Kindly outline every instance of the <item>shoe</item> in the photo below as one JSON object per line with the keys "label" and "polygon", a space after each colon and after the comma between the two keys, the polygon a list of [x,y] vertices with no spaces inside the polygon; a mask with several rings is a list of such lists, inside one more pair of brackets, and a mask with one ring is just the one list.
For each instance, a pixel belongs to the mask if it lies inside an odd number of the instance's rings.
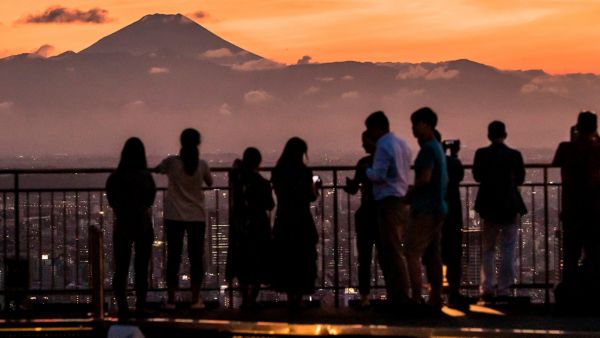
{"label": "shoe", "polygon": [[457,309],[462,311],[467,310],[468,310],[470,305],[468,299],[462,295],[460,294],[450,294],[448,298],[448,306],[451,308]]}
{"label": "shoe", "polygon": [[168,302],[164,304],[164,309],[168,310],[172,310],[176,309],[176,304],[174,303],[170,303]]}
{"label": "shoe", "polygon": [[194,310],[198,310],[205,309],[205,305],[202,298],[199,298],[197,302],[192,304],[190,308]]}
{"label": "shoe", "polygon": [[495,296],[493,293],[489,292],[485,292],[480,296],[481,300],[485,303],[490,303],[494,302],[495,298]]}

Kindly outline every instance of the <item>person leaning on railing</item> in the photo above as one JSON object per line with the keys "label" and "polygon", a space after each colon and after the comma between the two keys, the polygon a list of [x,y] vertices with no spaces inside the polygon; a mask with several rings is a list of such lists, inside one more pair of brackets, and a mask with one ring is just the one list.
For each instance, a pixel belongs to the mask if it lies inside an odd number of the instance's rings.
{"label": "person leaning on railing", "polygon": [[206,220],[203,185],[212,186],[213,182],[209,166],[206,161],[200,159],[198,148],[201,142],[200,132],[192,128],[183,130],[180,138],[181,146],[180,155],[166,158],[155,170],[160,173],[168,176],[169,181],[164,204],[164,213],[167,242],[167,285],[168,291],[166,309],[175,309],[175,292],[178,287],[180,266],[185,233],[188,237],[188,255],[190,263],[191,286],[192,292],[192,309],[201,309],[205,307],[200,291],[204,273],[203,262]]}
{"label": "person leaning on railing", "polygon": [[[600,274],[600,246],[598,242],[600,235],[600,143],[597,133],[597,116],[591,112],[581,112],[578,117],[571,142],[564,142],[560,144],[556,152],[553,165],[561,167],[562,189],[562,206],[561,215],[563,235],[562,241],[563,261],[562,280],[556,291],[556,299],[558,306],[570,308],[579,308],[583,305],[587,306],[591,305],[596,306],[600,298],[597,288]],[[583,265],[578,264],[583,255]]]}
{"label": "person leaning on railing", "polygon": [[118,308],[118,315],[120,319],[126,318],[129,314],[126,291],[128,271],[130,262],[132,245],[135,245],[135,255],[134,268],[135,272],[136,310],[139,314],[144,311],[148,286],[148,270],[154,237],[151,215],[151,210],[156,194],[155,182],[147,168],[146,156],[144,146],[141,140],[137,138],[131,138],[125,143],[117,170],[109,176],[106,185],[107,196],[109,204],[113,209],[116,217],[113,232],[113,246],[115,266],[113,281],[113,286]]}

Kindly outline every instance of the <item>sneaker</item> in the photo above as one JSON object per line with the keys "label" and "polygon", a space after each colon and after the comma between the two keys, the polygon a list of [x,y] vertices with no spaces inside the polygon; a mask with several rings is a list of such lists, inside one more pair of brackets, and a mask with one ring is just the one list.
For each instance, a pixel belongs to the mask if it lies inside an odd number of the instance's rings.
{"label": "sneaker", "polygon": [[200,298],[197,302],[192,304],[190,308],[196,310],[200,310],[205,308],[205,303],[204,305],[203,299]]}

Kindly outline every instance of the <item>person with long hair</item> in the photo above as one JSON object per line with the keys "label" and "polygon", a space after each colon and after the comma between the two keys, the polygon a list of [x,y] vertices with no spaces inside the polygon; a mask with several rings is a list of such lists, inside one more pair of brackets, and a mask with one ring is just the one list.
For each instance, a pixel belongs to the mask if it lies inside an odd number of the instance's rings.
{"label": "person with long hair", "polygon": [[281,155],[272,173],[272,183],[277,199],[277,211],[273,229],[275,268],[273,279],[273,285],[276,290],[287,293],[290,309],[297,309],[301,304],[303,295],[312,294],[317,273],[317,258],[316,245],[318,241],[318,235],[309,204],[318,198],[319,183],[314,184],[312,171],[308,168],[304,161],[307,154],[307,145],[305,141],[297,137],[293,137],[287,142]]}
{"label": "person with long hair", "polygon": [[227,266],[226,272],[227,280],[231,282],[237,276],[242,296],[242,309],[252,309],[256,304],[256,299],[259,293],[261,284],[269,284],[269,269],[271,238],[271,228],[269,212],[274,208],[274,204],[270,182],[261,176],[258,172],[262,158],[260,151],[253,147],[249,147],[244,152],[242,160],[236,160],[230,175],[230,180],[232,187],[232,216],[229,231],[229,240]]}
{"label": "person with long hair", "polygon": [[143,312],[146,301],[148,285],[148,270],[154,236],[151,214],[151,210],[156,194],[156,187],[152,176],[148,170],[144,145],[140,139],[134,137],[127,140],[122,151],[117,170],[110,175],[106,184],[107,197],[109,204],[113,209],[115,216],[115,221],[113,231],[113,248],[115,267],[113,281],[113,286],[118,308],[118,318],[124,318],[128,316],[129,312],[126,292],[128,271],[131,257],[131,248],[135,245],[135,258],[134,262],[136,299],[136,311]]}
{"label": "person with long hair", "polygon": [[209,167],[206,161],[200,159],[198,148],[201,142],[201,136],[197,130],[189,128],[183,131],[180,138],[181,146],[179,155],[166,158],[155,170],[168,176],[168,186],[164,204],[164,219],[167,241],[167,287],[168,291],[166,309],[175,309],[175,293],[179,283],[179,272],[183,247],[183,242],[186,232],[187,236],[188,257],[190,264],[192,299],[191,309],[201,309],[205,307],[200,291],[204,273],[203,260],[206,225],[206,215],[204,199],[203,185],[212,186],[213,182]]}

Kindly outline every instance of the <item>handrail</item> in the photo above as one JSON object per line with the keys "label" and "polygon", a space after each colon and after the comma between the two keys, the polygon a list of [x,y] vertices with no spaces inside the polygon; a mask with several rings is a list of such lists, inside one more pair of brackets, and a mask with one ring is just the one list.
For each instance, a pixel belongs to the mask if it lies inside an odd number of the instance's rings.
{"label": "handrail", "polygon": [[[4,200],[4,231],[8,227],[12,229],[12,225],[7,226],[7,210],[9,210],[9,219],[14,221],[16,238],[22,236],[28,240],[30,235],[29,231],[32,227],[36,230],[35,219],[29,216],[30,194],[34,195],[31,206],[39,209],[37,216],[33,213],[32,217],[41,217],[41,194],[54,195],[59,197],[55,200],[53,196],[50,203],[52,211],[62,209],[63,219],[56,219],[57,224],[67,224],[67,204],[68,202],[72,217],[79,217],[79,201],[83,213],[87,212],[88,226],[90,222],[89,214],[91,209],[89,195],[102,193],[105,187],[66,187],[54,188],[44,187],[36,188],[24,183],[31,178],[27,176],[63,174],[76,176],[80,174],[108,174],[114,171],[114,168],[42,168],[40,169],[0,169],[0,176],[12,176],[14,186],[10,187],[10,181],[6,181],[9,188],[0,188],[0,195]],[[324,172],[328,176],[327,183],[321,188],[326,192],[328,204],[334,201],[325,218],[325,194],[318,207],[322,208],[318,213],[322,223],[326,221],[330,222],[327,229],[328,233],[323,232],[326,226],[322,225],[321,231],[323,240],[320,245],[322,258],[322,284],[318,289],[329,290],[335,295],[334,304],[339,306],[343,288],[355,288],[355,277],[351,264],[351,254],[355,249],[351,248],[351,216],[353,212],[350,202],[350,197],[340,191],[346,184],[340,181],[341,172],[354,171],[355,165],[323,165],[310,167],[313,171]],[[539,231],[538,239],[542,240],[537,246],[534,242],[532,250],[545,250],[542,254],[545,260],[542,264],[536,264],[534,256],[532,266],[537,270],[533,272],[533,280],[529,281],[530,277],[526,277],[521,284],[515,285],[515,288],[534,288],[545,289],[545,295],[544,299],[546,303],[550,302],[550,289],[554,280],[550,276],[557,271],[555,266],[552,266],[554,270],[550,270],[550,264],[556,264],[556,259],[551,263],[550,248],[550,239],[554,248],[559,239],[555,239],[551,233],[550,224],[550,215],[554,216],[554,211],[550,210],[549,195],[550,191],[560,193],[561,184],[552,180],[549,176],[550,169],[556,167],[547,163],[527,163],[524,168],[533,170],[544,169],[540,171],[535,171],[536,175],[535,179],[522,185],[524,193],[535,194],[543,199],[538,199],[543,205],[543,210],[539,209],[538,216],[543,218],[536,222],[535,217],[531,221],[538,224],[538,229],[534,228],[528,233],[523,232],[523,236],[532,236],[535,243],[535,232]],[[468,212],[472,210],[472,190],[480,185],[470,180],[461,184],[462,191],[466,194],[463,206]],[[226,192],[231,190],[226,180],[225,183],[215,187],[206,187],[205,190],[215,190],[216,204],[223,212],[227,207],[227,202],[219,202],[218,191]],[[17,257],[22,254],[22,246],[26,246],[25,241],[15,240],[15,249],[9,250],[15,252]],[[70,193],[81,196],[87,196],[88,200],[80,200],[76,196],[74,201],[59,196]],[[223,174],[230,171],[231,167],[215,167],[210,170],[215,173]],[[469,224],[469,216],[468,213],[464,230],[466,234],[477,229],[477,223],[473,228]],[[66,233],[66,226],[57,226],[51,225],[53,237],[55,229],[60,231],[64,229]],[[83,284],[83,288],[75,290],[65,289],[65,293],[76,292],[83,292],[87,290]],[[205,290],[219,290],[220,285],[207,286]],[[333,262],[329,256],[326,261],[325,250],[333,250],[326,255],[333,255]],[[265,167],[260,170],[267,172],[273,170],[273,167]],[[346,231],[348,228],[348,237],[344,236],[338,232]],[[467,164],[463,167],[468,170],[472,168],[472,164]],[[472,289],[475,285],[464,285],[465,289]],[[41,221],[37,221],[38,227],[41,232],[42,226]],[[100,210],[106,210],[107,206],[100,204]],[[467,264],[477,264],[477,257],[472,262]],[[160,187],[159,191],[164,194],[165,188]],[[44,290],[31,290],[33,294]],[[522,263],[531,264],[526,258]],[[7,195],[12,200],[7,203],[6,199]],[[66,286],[67,277],[65,272],[64,282]],[[161,290],[161,286],[150,289]],[[69,219],[68,224],[72,224],[73,219]],[[44,232],[48,232],[48,227],[44,227]],[[75,259],[78,263],[80,259],[77,255]],[[217,277],[217,285],[222,278]],[[3,241],[6,250],[6,237]],[[50,293],[55,292],[53,285]],[[217,264],[223,263],[217,258]],[[219,223],[218,214],[215,222]],[[348,263],[341,263],[348,258]],[[101,195],[99,203],[103,203]],[[477,218],[473,218],[473,222],[477,222]],[[52,269],[54,269],[54,261],[52,261]],[[221,199],[227,199],[224,194]],[[103,216],[100,222],[105,222]],[[325,243],[326,238],[331,242]],[[81,224],[85,225],[85,218]],[[327,280],[324,273],[328,273]],[[98,186],[98,182],[94,183],[89,182]],[[221,207],[217,203],[223,203]],[[8,207],[14,207],[14,211]],[[75,242],[79,245],[79,239]],[[79,250],[75,253],[79,256]],[[36,253],[31,257],[37,257]],[[534,279],[538,275],[538,281]],[[554,220],[551,225],[555,226]],[[541,232],[544,231],[543,239]],[[219,241],[218,235],[215,240]],[[40,276],[42,271],[40,266]],[[53,204],[56,201],[60,203]],[[64,242],[66,243],[66,234]],[[27,242],[27,251],[29,247]],[[62,257],[59,253],[58,257]]]}

